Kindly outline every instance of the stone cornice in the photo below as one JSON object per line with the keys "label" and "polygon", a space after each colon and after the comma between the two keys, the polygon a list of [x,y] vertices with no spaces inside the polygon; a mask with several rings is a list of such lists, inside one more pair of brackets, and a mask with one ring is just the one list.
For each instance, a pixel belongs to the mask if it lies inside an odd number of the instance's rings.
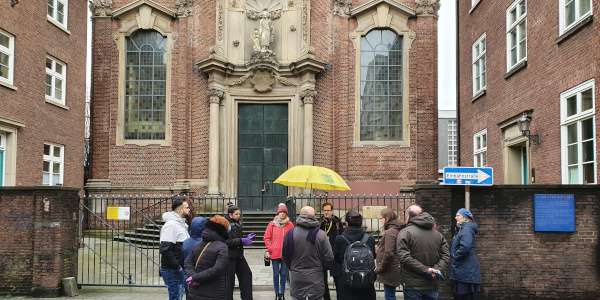
{"label": "stone cornice", "polygon": [[177,17],[176,13],[172,10],[162,5],[157,3],[152,0],[138,0],[113,11],[113,17],[116,18],[139,7],[143,5],[148,5],[153,9],[159,11],[168,16],[175,18]]}
{"label": "stone cornice", "polygon": [[356,16],[369,11],[376,8],[380,3],[385,3],[394,8],[395,8],[409,16],[416,16],[416,10],[404,4],[397,2],[393,0],[371,0],[351,10],[350,15],[355,17]]}
{"label": "stone cornice", "polygon": [[[196,63],[196,68],[201,72],[207,74],[213,72],[217,72],[225,74],[233,74],[242,76],[253,70],[255,66],[241,65],[235,65],[229,62],[224,58],[213,54],[207,58]],[[317,59],[314,55],[308,54],[294,62],[286,65],[280,65],[275,71],[282,76],[289,76],[303,73],[305,72],[320,73],[324,71],[327,64],[322,61]]]}

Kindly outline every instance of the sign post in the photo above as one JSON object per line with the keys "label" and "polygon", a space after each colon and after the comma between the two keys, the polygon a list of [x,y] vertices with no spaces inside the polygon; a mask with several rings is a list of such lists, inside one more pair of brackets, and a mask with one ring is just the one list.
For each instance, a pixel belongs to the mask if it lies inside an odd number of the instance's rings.
{"label": "sign post", "polygon": [[465,186],[465,208],[470,210],[470,186],[489,186],[493,185],[493,169],[490,167],[447,167],[443,169],[443,185],[456,185]]}

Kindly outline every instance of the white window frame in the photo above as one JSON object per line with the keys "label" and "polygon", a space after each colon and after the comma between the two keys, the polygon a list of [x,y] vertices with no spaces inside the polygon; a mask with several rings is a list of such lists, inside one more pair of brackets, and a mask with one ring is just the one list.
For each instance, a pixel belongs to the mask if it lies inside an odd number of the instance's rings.
{"label": "white window frame", "polygon": [[[42,166],[42,185],[48,185],[52,186],[57,185],[63,185],[64,179],[64,165],[65,149],[64,145],[55,144],[51,143],[44,143],[44,147],[46,145],[50,146],[50,150],[49,155],[43,154],[43,162],[49,162],[49,168],[48,172],[44,171]],[[56,162],[60,164],[59,174],[59,182],[53,182],[53,166]],[[54,148],[58,146],[61,150],[60,157],[54,157]],[[48,173],[48,178],[48,182],[46,183],[43,178],[44,173]]]}
{"label": "white window frame", "polygon": [[2,161],[0,165],[1,166],[0,171],[0,178],[3,180],[0,180],[0,187],[5,186],[6,170],[6,166],[7,146],[7,138],[5,133],[0,132],[0,151],[4,151],[4,155],[2,157]]}
{"label": "white window frame", "polygon": [[[593,14],[593,0],[558,0],[559,2],[559,35],[561,35],[569,30],[574,27],[584,19],[589,16]],[[566,25],[566,3],[574,1],[575,7],[575,20],[571,25]],[[579,15],[579,10],[581,1],[590,1],[590,10],[583,15]]]}
{"label": "white window frame", "polygon": [[[578,122],[577,130],[578,156],[576,165],[578,166],[578,185],[583,183],[583,166],[582,158],[583,158],[582,135],[581,121],[586,120],[591,118],[593,131],[592,133],[594,160],[594,181],[587,184],[595,184],[597,181],[597,169],[598,159],[596,149],[596,132],[595,109],[595,84],[594,80],[589,80],[560,94],[561,120],[561,160],[562,184],[569,184],[569,177],[568,148],[569,144],[567,138],[567,130],[568,126]],[[581,98],[582,92],[591,89],[592,93],[592,107],[585,111],[581,111],[581,107],[582,103]],[[574,115],[567,117],[567,99],[575,95],[577,98],[577,111]]]}
{"label": "white window frame", "polygon": [[452,120],[448,120],[448,166],[457,166],[458,156],[457,133],[457,120],[455,119],[450,119]]}
{"label": "white window frame", "polygon": [[[53,13],[49,15],[47,11],[47,16],[48,20],[52,22],[54,24],[59,26],[60,27],[64,27],[61,29],[67,29],[68,13],[68,1],[70,0],[47,0],[52,2],[53,8]],[[63,18],[63,22],[60,22],[57,17],[57,6],[59,2],[63,4],[64,5]],[[47,10],[48,5],[47,3],[46,10]]]}
{"label": "white window frame", "polygon": [[8,70],[9,68],[8,78],[0,77],[0,82],[5,83],[11,85],[13,85],[14,75],[14,53],[15,49],[14,40],[14,36],[7,32],[0,29],[0,34],[7,36],[9,39],[9,47],[7,48],[1,45],[0,46],[0,52],[4,53],[4,54],[8,55],[9,59],[8,60]]}
{"label": "white window frame", "polygon": [[[527,0],[515,0],[506,11],[506,61],[507,71],[509,71],[527,59],[527,14]],[[513,65],[511,62],[511,51],[514,47],[517,56],[517,60]],[[513,45],[511,41],[511,34],[514,30],[516,33],[516,45]],[[519,15],[519,10],[521,2],[524,2],[525,11]],[[525,43],[524,54],[521,53],[520,44],[523,39]],[[511,12],[515,10],[516,19],[511,23]],[[525,29],[524,27],[525,32],[521,32],[520,25],[524,23]]]}
{"label": "white window frame", "polygon": [[[472,44],[472,84],[473,96],[477,95],[486,89],[487,85],[486,70],[487,72],[486,61],[486,53],[487,49],[486,40],[486,33],[484,33]],[[479,44],[479,47],[483,46],[483,50],[476,56],[476,48]],[[477,84],[475,83],[481,84],[479,89],[476,88]],[[479,66],[479,73],[477,73],[477,69],[476,65]],[[479,75],[479,77],[476,76]]]}
{"label": "white window frame", "polygon": [[[474,134],[473,139],[473,166],[476,167],[480,167],[487,166],[487,145],[488,141],[487,134],[487,129],[484,129]],[[477,147],[477,145],[478,139],[482,139],[483,136],[485,136],[485,146],[480,148]],[[486,159],[484,164],[481,163],[481,159],[479,158],[481,154],[485,154]]]}
{"label": "white window frame", "polygon": [[[46,75],[52,76],[51,85],[51,95],[45,95],[46,100],[64,105],[65,105],[66,93],[67,69],[67,65],[61,61],[51,56],[47,56],[47,60],[48,59],[52,61],[52,65],[50,70],[46,65]],[[57,78],[62,80],[62,93],[61,98],[56,98],[55,92],[56,82]],[[62,70],[63,70],[62,74],[56,72],[56,66],[57,64],[62,66]],[[44,78],[44,88],[46,83]]]}

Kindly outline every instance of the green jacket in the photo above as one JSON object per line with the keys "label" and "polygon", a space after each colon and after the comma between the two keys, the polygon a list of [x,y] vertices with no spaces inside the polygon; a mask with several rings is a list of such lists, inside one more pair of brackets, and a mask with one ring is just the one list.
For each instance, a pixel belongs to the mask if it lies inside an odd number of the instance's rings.
{"label": "green jacket", "polygon": [[428,268],[435,268],[445,273],[449,262],[449,248],[446,240],[441,233],[433,229],[436,220],[428,213],[423,213],[410,219],[406,227],[400,231],[397,240],[397,251],[402,268],[402,278],[404,282],[405,288],[421,290],[429,290],[438,288],[438,280],[433,280],[427,272]]}

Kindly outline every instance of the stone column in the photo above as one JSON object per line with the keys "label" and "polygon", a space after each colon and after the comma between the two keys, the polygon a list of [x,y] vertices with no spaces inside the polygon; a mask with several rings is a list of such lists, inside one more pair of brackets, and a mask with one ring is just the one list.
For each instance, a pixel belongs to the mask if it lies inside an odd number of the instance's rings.
{"label": "stone column", "polygon": [[303,164],[308,165],[313,165],[313,107],[314,99],[316,95],[316,91],[312,89],[308,89],[303,91],[301,95],[304,106],[304,139],[303,160]]}
{"label": "stone column", "polygon": [[220,141],[219,132],[219,106],[224,94],[222,90],[211,88],[208,91],[210,107],[209,141],[209,160],[208,165],[209,169],[208,176],[208,194],[219,194],[219,139]]}

